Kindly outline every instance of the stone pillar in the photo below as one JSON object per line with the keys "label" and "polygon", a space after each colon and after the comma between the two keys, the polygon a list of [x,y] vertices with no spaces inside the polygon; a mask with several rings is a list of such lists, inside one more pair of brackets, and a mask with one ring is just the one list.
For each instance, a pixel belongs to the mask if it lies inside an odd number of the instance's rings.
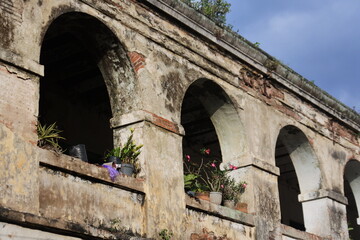
{"label": "stone pillar", "polygon": [[[0,122],[6,127],[26,141],[36,145],[37,141],[36,127],[39,102],[39,77],[43,75],[43,66],[34,62],[30,62],[36,65],[36,69],[28,70],[19,66],[15,67],[9,64],[2,63],[0,55],[0,94],[1,98],[0,107]],[[13,53],[7,53],[11,56]]]}
{"label": "stone pillar", "polygon": [[43,66],[32,60],[26,59],[4,49],[1,49],[0,60],[0,144],[0,167],[3,171],[0,175],[0,207],[28,213],[37,214],[39,210],[39,191],[38,176],[39,162],[37,149],[36,145],[37,141],[36,127],[39,101],[39,76],[43,75]]}
{"label": "stone pillar", "polygon": [[248,183],[248,187],[245,192],[241,197],[241,201],[248,204],[248,212],[255,215],[256,235],[256,239],[275,239],[274,236],[279,236],[278,232],[280,225],[280,209],[279,196],[277,184],[277,178],[279,175],[279,169],[276,167],[262,160],[252,157],[248,157],[244,159],[240,159],[232,164],[238,166],[240,163],[240,168],[232,172],[232,176],[239,181],[245,181]]}
{"label": "stone pillar", "polygon": [[182,227],[185,214],[185,198],[183,176],[182,153],[182,138],[183,132],[182,128],[172,122],[147,111],[141,110],[112,119],[112,127],[115,128],[115,143],[124,142],[129,134],[129,129],[134,127],[134,138],[137,144],[143,144],[142,152],[139,156],[142,170],[140,176],[145,178],[145,202],[144,209],[145,213],[144,221],[147,237],[157,238],[159,232],[163,229],[171,230],[174,234],[174,239],[180,239],[183,233]]}
{"label": "stone pillar", "polygon": [[349,239],[347,225],[346,211],[347,199],[342,195],[338,193],[322,189],[318,190],[320,191],[316,191],[299,195],[299,200],[302,204],[303,207],[304,219],[306,231],[326,238],[339,239]]}

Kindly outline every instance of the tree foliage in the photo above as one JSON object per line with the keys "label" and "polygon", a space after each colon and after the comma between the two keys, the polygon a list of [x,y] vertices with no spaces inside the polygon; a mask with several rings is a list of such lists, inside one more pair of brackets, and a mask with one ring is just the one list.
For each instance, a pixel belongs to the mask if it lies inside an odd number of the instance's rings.
{"label": "tree foliage", "polygon": [[231,4],[227,2],[225,1],[227,0],[180,0],[182,1],[195,9],[211,19],[212,20],[217,24],[223,27],[227,26],[226,25],[226,15],[230,10]]}

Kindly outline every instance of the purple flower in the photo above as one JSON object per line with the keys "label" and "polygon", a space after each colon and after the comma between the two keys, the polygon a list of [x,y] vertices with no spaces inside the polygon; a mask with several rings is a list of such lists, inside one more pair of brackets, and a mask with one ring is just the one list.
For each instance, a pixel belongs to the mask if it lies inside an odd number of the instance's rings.
{"label": "purple flower", "polygon": [[112,181],[115,181],[115,179],[119,174],[119,172],[111,166],[103,165],[102,166],[108,170],[109,174],[110,177]]}

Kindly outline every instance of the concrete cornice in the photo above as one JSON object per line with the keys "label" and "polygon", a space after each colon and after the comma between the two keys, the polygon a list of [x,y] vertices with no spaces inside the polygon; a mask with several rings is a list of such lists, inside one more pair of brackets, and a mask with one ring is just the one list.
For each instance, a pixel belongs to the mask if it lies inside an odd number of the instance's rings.
{"label": "concrete cornice", "polygon": [[184,136],[185,132],[184,128],[180,125],[164,118],[160,117],[160,116],[146,110],[138,110],[132,112],[121,115],[116,115],[110,120],[111,128],[116,128],[123,127],[129,125],[134,124],[145,121],[155,125],[162,128],[179,135]]}
{"label": "concrete cornice", "polygon": [[0,61],[6,62],[11,64],[33,74],[40,76],[44,76],[44,66],[30,59],[27,59],[17,54],[6,49],[0,47]]}
{"label": "concrete cornice", "polygon": [[239,35],[228,31],[218,26],[206,17],[182,2],[178,0],[138,0],[148,4],[162,11],[178,21],[212,43],[217,45],[231,54],[245,62],[252,67],[278,82],[298,95],[334,117],[334,118],[355,130],[360,132],[360,115],[353,110],[336,99],[288,67],[284,65],[274,58]]}
{"label": "concrete cornice", "polygon": [[235,164],[240,168],[244,168],[247,167],[252,166],[269,173],[276,176],[280,176],[280,169],[277,167],[273,165],[272,165],[265,161],[255,157],[249,157],[245,158],[241,158],[241,160]]}
{"label": "concrete cornice", "polygon": [[348,205],[348,199],[343,195],[339,193],[329,190],[323,189],[319,189],[319,190],[311,192],[300,194],[299,193],[298,198],[299,202],[304,202],[316,200],[324,198],[328,198],[343,204],[346,205]]}

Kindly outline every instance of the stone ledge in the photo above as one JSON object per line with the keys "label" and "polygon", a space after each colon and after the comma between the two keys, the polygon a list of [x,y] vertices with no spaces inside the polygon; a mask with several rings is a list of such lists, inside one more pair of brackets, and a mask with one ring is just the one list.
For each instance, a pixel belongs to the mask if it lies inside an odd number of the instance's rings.
{"label": "stone ledge", "polygon": [[193,210],[202,212],[224,219],[234,222],[240,223],[249,226],[253,227],[255,226],[254,221],[254,216],[250,214],[245,213],[232,209],[226,207],[211,203],[211,202],[204,200],[192,198],[186,195],[186,207]]}
{"label": "stone ledge", "polygon": [[84,162],[79,159],[62,154],[58,155],[48,150],[41,149],[40,165],[52,169],[58,170],[82,177],[93,181],[99,182],[110,185],[115,187],[133,192],[140,193],[144,194],[144,179],[140,178],[135,178],[124,176],[118,176],[115,181],[111,181],[108,172],[105,168]]}
{"label": "stone ledge", "polygon": [[16,54],[6,49],[0,47],[0,60],[21,68],[32,73],[40,76],[44,76],[44,66],[30,59],[27,59]]}
{"label": "stone ledge", "polygon": [[20,226],[44,231],[52,233],[61,234],[73,237],[79,237],[83,239],[95,240],[108,239],[125,239],[131,240],[139,239],[137,240],[143,239],[144,240],[149,238],[143,238],[131,236],[123,233],[112,233],[107,230],[96,228],[89,225],[66,221],[59,219],[52,219],[28,213],[21,212],[5,208],[0,206],[0,221],[8,223],[16,224]]}
{"label": "stone ledge", "polygon": [[168,120],[148,111],[144,110],[140,110],[129,113],[118,116],[114,116],[110,121],[111,126],[112,128],[116,128],[136,123],[140,122],[145,121],[149,122],[157,126],[180,135],[185,135],[185,132],[182,126],[169,120]]}
{"label": "stone ledge", "polygon": [[255,158],[246,158],[246,160],[244,161],[242,160],[239,165],[236,165],[240,168],[249,167],[247,166],[252,166],[265,171],[271,174],[278,176],[280,176],[280,172],[279,168],[265,161],[254,157]]}
{"label": "stone ledge", "polygon": [[329,198],[340,203],[347,205],[348,203],[348,201],[346,197],[341,194],[336,192],[323,189],[319,189],[321,190],[306,193],[300,194],[299,193],[298,198],[299,202],[304,202],[311,201],[323,198]]}
{"label": "stone ledge", "polygon": [[297,239],[302,240],[302,239],[307,240],[326,240],[326,238],[323,238],[313,234],[302,231],[299,230],[283,224],[281,224],[281,233],[286,236]]}

